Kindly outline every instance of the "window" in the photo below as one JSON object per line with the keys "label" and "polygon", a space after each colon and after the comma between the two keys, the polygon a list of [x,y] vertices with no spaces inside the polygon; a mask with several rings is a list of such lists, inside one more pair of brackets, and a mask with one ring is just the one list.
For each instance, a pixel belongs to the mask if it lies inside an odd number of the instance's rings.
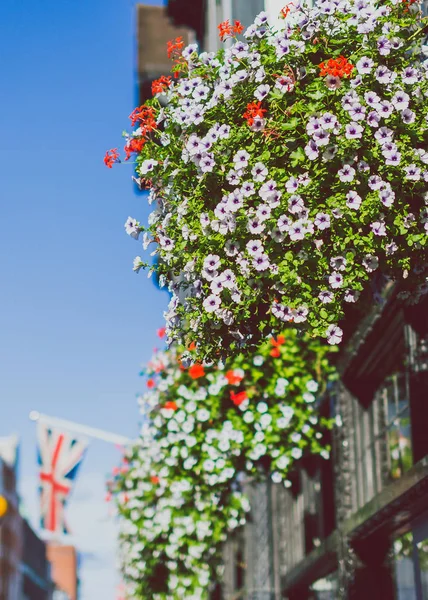
{"label": "window", "polygon": [[395,580],[396,584],[397,600],[428,600],[428,537],[424,537],[428,534],[428,520],[420,527],[415,527],[409,532],[399,538],[394,542],[395,566]]}
{"label": "window", "polygon": [[355,471],[354,508],[359,509],[377,495],[388,481],[400,478],[413,464],[411,437],[409,396],[407,380],[407,373],[400,371],[388,377],[377,391],[369,405],[365,408],[357,398],[352,398],[352,412],[351,416],[354,426],[352,445],[354,449],[352,453]]}
{"label": "window", "polygon": [[386,424],[387,432],[389,467],[389,474],[392,479],[399,479],[413,464],[412,454],[410,424],[409,399],[405,374],[397,374],[388,380],[382,392],[382,397],[385,407],[384,409],[387,416],[387,422]]}

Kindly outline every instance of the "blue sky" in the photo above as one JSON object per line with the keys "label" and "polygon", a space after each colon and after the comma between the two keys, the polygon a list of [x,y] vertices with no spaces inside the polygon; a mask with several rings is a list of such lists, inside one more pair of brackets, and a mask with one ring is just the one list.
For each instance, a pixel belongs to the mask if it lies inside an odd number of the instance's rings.
{"label": "blue sky", "polygon": [[[16,431],[21,437],[21,490],[30,515],[35,513],[36,495],[35,430],[27,415],[32,409],[132,436],[137,433],[139,416],[134,398],[143,384],[138,376],[140,364],[148,359],[157,342],[156,328],[162,326],[167,296],[157,290],[144,274],[134,275],[131,260],[142,251],[139,244],[127,237],[122,226],[129,214],[142,220],[148,211],[143,198],[134,194],[131,183],[132,167],[128,165],[107,170],[101,161],[106,150],[121,143],[121,131],[129,125],[127,118],[136,102],[135,59],[135,1],[123,0],[1,0],[0,11],[1,84],[0,89],[0,284],[0,404],[2,408],[0,436]],[[77,543],[100,506],[103,511],[103,478],[117,462],[118,450],[96,441],[90,448],[76,490],[73,516]],[[83,591],[91,589],[110,571],[112,555],[101,557],[101,567],[83,570]],[[112,600],[115,593],[107,588],[102,600]],[[81,600],[94,600],[90,591],[84,593]]]}

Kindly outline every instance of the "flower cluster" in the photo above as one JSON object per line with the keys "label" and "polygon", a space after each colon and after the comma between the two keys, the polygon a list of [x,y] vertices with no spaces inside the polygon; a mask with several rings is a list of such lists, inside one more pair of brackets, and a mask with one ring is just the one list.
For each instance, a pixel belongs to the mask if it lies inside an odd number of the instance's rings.
{"label": "flower cluster", "polygon": [[121,516],[121,539],[123,570],[133,598],[151,598],[155,600],[208,599],[209,586],[221,569],[222,545],[230,532],[243,525],[250,509],[244,487],[246,481],[268,476],[276,483],[290,486],[289,473],[295,463],[315,454],[328,458],[325,434],[331,420],[319,417],[314,407],[333,372],[328,361],[329,347],[289,329],[284,335],[263,343],[252,357],[239,356],[230,364],[201,364],[194,361],[195,348],[180,353],[176,348],[156,353],[145,371],[147,390],[139,400],[145,423],[139,441],[127,455],[125,467],[118,470],[113,488]]}
{"label": "flower cluster", "polygon": [[319,75],[324,76],[329,75],[335,77],[341,78],[346,77],[350,77],[354,69],[354,65],[352,65],[344,56],[340,56],[336,59],[330,59],[326,62],[321,63],[319,66],[321,70]]}
{"label": "flower cluster", "polygon": [[[217,54],[198,51],[195,44],[181,50],[181,76],[167,89],[167,107],[161,107],[156,97],[148,102],[159,126],[135,159],[139,181],[150,181],[149,202],[155,204],[147,229],[137,221],[130,232],[137,239],[142,232],[144,248],[155,242],[156,266],[161,287],[167,285],[173,295],[166,316],[168,337],[186,345],[197,339],[200,359],[238,354],[244,346],[255,346],[269,333],[277,334],[288,324],[327,338],[330,343],[340,342],[343,333],[338,324],[348,303],[354,303],[376,273],[401,282],[414,301],[428,291],[426,257],[428,226],[428,70],[420,50],[424,26],[417,4],[395,0],[321,0],[311,9],[297,0],[288,4],[278,29],[269,25],[266,13],[261,13],[243,35]],[[144,264],[138,256],[133,264],[136,271]],[[140,127],[130,137],[141,138]]]}
{"label": "flower cluster", "polygon": [[232,26],[229,21],[230,20],[226,20],[218,25],[219,35],[222,42],[229,37],[235,37],[243,32],[244,28],[240,22],[236,20]]}

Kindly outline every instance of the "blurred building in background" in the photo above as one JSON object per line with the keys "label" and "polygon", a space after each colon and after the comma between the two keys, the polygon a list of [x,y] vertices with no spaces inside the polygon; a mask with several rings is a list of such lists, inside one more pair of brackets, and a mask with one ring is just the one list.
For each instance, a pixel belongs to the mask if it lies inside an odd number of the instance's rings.
{"label": "blurred building in background", "polygon": [[21,591],[20,600],[52,600],[53,587],[53,583],[51,579],[51,567],[47,557],[46,544],[37,536],[25,519],[23,522],[23,550],[20,568],[21,576]]}
{"label": "blurred building in background", "polygon": [[21,586],[20,567],[23,545],[23,522],[19,513],[19,501],[16,486],[16,466],[15,457],[3,440],[1,447],[0,462],[0,497],[4,507],[3,514],[0,518],[0,600],[18,600]]}
{"label": "blurred building in background", "polygon": [[187,27],[178,27],[172,24],[163,6],[148,6],[138,3],[137,8],[137,67],[139,102],[141,104],[152,97],[151,85],[154,80],[170,72],[172,64],[167,55],[167,42],[176,38],[182,36],[186,45],[192,42],[195,38],[192,30]]}
{"label": "blurred building in background", "polygon": [[79,585],[78,574],[78,556],[75,547],[70,545],[62,545],[55,543],[48,543],[47,555],[52,567],[52,578],[57,589],[54,593],[53,600],[78,600],[78,589]]}

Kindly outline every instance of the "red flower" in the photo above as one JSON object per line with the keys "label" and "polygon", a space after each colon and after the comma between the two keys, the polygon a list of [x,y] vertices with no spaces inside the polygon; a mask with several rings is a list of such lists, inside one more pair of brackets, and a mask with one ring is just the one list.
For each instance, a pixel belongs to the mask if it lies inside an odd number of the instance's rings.
{"label": "red flower", "polygon": [[242,375],[238,374],[233,370],[229,370],[226,374],[226,377],[230,385],[236,385],[240,383],[242,381],[243,377]]}
{"label": "red flower", "polygon": [[274,347],[270,352],[270,355],[275,358],[277,358],[281,356],[280,351],[278,347]]}
{"label": "red flower", "polygon": [[319,68],[321,69],[320,76],[324,76],[329,75],[341,78],[345,77],[349,77],[354,69],[354,65],[352,65],[344,56],[340,56],[336,59],[331,58],[327,62],[323,62],[319,64]]}
{"label": "red flower", "polygon": [[105,499],[106,502],[110,502],[112,498],[112,494],[110,492],[106,494]]}
{"label": "red flower", "polygon": [[169,76],[161,76],[160,78],[152,82],[152,86],[151,87],[152,91],[152,95],[155,96],[156,94],[160,94],[170,87],[171,83],[171,77]]}
{"label": "red flower", "polygon": [[151,378],[149,379],[148,379],[146,384],[149,389],[151,389],[155,387],[155,381]]}
{"label": "red flower", "polygon": [[228,19],[218,25],[219,35],[221,41],[232,35],[233,31],[233,28],[230,23]]}
{"label": "red flower", "polygon": [[279,335],[275,338],[271,338],[270,342],[272,343],[270,344],[276,347],[279,347],[285,343],[285,338],[283,335]]}
{"label": "red flower", "polygon": [[160,339],[163,339],[161,338],[165,337],[166,332],[166,328],[164,327],[157,329],[157,334]]}
{"label": "red flower", "polygon": [[119,469],[118,467],[114,467],[112,470],[113,475],[115,475],[119,474]]}
{"label": "red flower", "polygon": [[178,407],[175,401],[167,401],[164,405],[164,407],[163,408],[176,411]]}
{"label": "red flower", "polygon": [[195,350],[196,348],[196,344],[195,342],[191,342],[189,346],[188,345],[188,350],[191,351]]}
{"label": "red flower", "polygon": [[173,41],[168,41],[167,44],[167,50],[168,58],[174,58],[178,53],[179,55],[184,45],[183,37],[179,36]]}
{"label": "red flower", "polygon": [[128,141],[124,148],[126,155],[126,160],[130,159],[132,153],[140,153],[146,143],[146,139],[142,137],[131,137]]}
{"label": "red flower", "polygon": [[155,117],[155,112],[154,108],[146,105],[141,105],[140,107],[136,107],[129,116],[132,126],[135,126],[137,122],[141,122],[139,124],[143,131],[148,130],[152,130],[157,128]]}
{"label": "red flower", "polygon": [[255,102],[247,104],[247,109],[242,118],[246,119],[249,126],[253,125],[255,117],[263,118],[265,113],[267,112],[267,109],[263,109],[261,101]]}
{"label": "red flower", "polygon": [[203,377],[205,374],[204,368],[201,364],[197,363],[196,363],[189,368],[189,374],[192,379],[197,379]]}
{"label": "red flower", "polygon": [[218,26],[220,40],[223,41],[228,37],[235,36],[240,34],[245,30],[241,22],[235,19],[234,26],[230,24],[229,20],[226,20]]}
{"label": "red flower", "polygon": [[290,6],[294,6],[293,2],[289,2],[280,12],[280,13],[283,19],[287,17],[291,10]]}
{"label": "red flower", "polygon": [[114,148],[106,152],[105,156],[104,157],[104,163],[108,168],[112,168],[113,164],[117,162],[120,162],[119,157],[118,149]]}
{"label": "red flower", "polygon": [[232,401],[236,406],[240,406],[247,398],[247,394],[245,390],[244,391],[238,392],[236,393],[232,391],[230,393],[230,397]]}
{"label": "red flower", "polygon": [[233,29],[233,33],[236,35],[237,35],[241,34],[244,30],[244,26],[242,24],[239,20],[235,20]]}
{"label": "red flower", "polygon": [[160,480],[158,476],[151,476],[151,478],[150,479],[153,484],[159,484]]}

